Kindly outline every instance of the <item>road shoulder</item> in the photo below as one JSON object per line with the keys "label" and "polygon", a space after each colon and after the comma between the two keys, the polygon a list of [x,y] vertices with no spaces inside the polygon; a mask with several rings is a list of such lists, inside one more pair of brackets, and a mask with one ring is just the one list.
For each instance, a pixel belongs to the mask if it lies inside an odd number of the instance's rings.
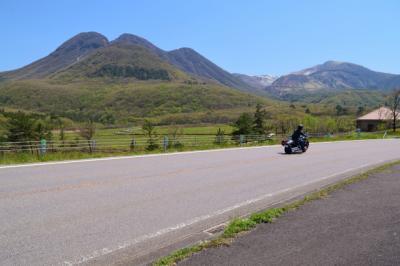
{"label": "road shoulder", "polygon": [[369,174],[368,179],[348,185],[339,190],[333,192],[323,200],[312,201],[295,211],[290,211],[274,222],[260,225],[254,230],[240,236],[227,246],[206,249],[181,262],[181,265],[299,265],[390,265],[400,264],[400,165],[397,164],[378,173]]}

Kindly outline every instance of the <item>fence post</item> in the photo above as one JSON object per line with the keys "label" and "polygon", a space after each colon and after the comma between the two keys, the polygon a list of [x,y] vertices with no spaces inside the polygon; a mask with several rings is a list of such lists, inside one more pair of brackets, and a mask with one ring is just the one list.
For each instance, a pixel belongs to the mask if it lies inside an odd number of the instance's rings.
{"label": "fence post", "polygon": [[92,139],[94,140],[91,140],[92,150],[94,153],[96,150],[96,140]]}
{"label": "fence post", "polygon": [[46,139],[43,139],[43,137],[40,141],[40,145],[39,149],[40,153],[40,156],[42,156],[46,153],[47,145]]}
{"label": "fence post", "polygon": [[136,141],[134,137],[133,137],[130,144],[130,151],[134,152],[135,150],[136,145]]}
{"label": "fence post", "polygon": [[242,146],[244,142],[244,135],[240,135],[239,138],[240,142],[240,146]]}
{"label": "fence post", "polygon": [[168,143],[169,141],[168,136],[164,136],[163,140],[163,144],[164,152],[166,152],[168,147]]}
{"label": "fence post", "polygon": [[357,135],[357,137],[360,138],[361,129],[359,128],[356,129]]}

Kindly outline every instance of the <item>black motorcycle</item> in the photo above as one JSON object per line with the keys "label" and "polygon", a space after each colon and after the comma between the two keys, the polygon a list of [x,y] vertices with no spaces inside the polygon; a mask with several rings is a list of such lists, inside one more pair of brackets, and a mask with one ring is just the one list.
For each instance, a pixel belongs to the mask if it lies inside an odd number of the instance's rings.
{"label": "black motorcycle", "polygon": [[282,146],[284,146],[284,150],[286,154],[299,153],[303,153],[307,151],[309,147],[309,142],[307,137],[305,136],[301,136],[298,141],[297,146],[296,143],[291,139],[282,141]]}

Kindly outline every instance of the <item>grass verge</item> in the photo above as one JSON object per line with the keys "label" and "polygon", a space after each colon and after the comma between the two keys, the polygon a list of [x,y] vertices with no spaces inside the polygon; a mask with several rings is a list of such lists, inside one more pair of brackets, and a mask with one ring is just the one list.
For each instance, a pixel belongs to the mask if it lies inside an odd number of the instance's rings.
{"label": "grass verge", "polygon": [[[74,160],[96,158],[123,156],[129,156],[151,154],[165,153],[162,148],[151,151],[146,151],[144,146],[135,151],[130,151],[122,149],[115,149],[111,147],[107,149],[103,148],[91,153],[83,151],[49,151],[46,155],[40,156],[36,153],[26,152],[4,153],[0,152],[0,165],[4,165],[28,163],[46,162],[57,161]],[[177,148],[172,147],[168,148],[167,153],[190,151],[206,150],[241,147],[240,145],[234,142],[228,142],[222,144],[210,143],[191,146],[184,146]],[[369,134],[371,135],[362,135],[359,137],[355,135],[332,137],[316,137],[310,138],[311,143],[324,142],[345,141],[371,139],[381,139],[382,136]],[[257,141],[244,144],[242,147],[267,146],[280,144],[280,138],[270,140],[257,142]],[[392,138],[392,135],[388,135],[388,138]]]}
{"label": "grass verge", "polygon": [[[236,144],[214,144],[212,143],[207,145],[189,146],[185,146],[181,148],[170,148],[165,152],[161,149],[151,150],[153,151],[147,151],[144,149],[136,151],[122,151],[110,149],[108,151],[102,150],[91,153],[83,151],[56,151],[54,152],[50,151],[40,157],[37,153],[26,152],[4,153],[0,153],[0,166],[3,165],[47,162],[72,160],[91,159],[109,157],[143,155],[156,154],[169,153],[193,151],[201,151],[217,149],[234,148],[241,147]],[[264,146],[276,144],[271,142],[264,142],[262,143],[254,143],[246,144],[244,147]]]}
{"label": "grass verge", "polygon": [[266,223],[271,223],[276,219],[288,212],[295,210],[309,202],[327,197],[330,193],[343,188],[349,185],[363,180],[374,174],[381,172],[395,165],[400,164],[400,159],[399,161],[391,162],[367,171],[363,173],[349,178],[336,183],[320,190],[307,195],[303,198],[278,208],[272,208],[261,212],[255,213],[246,218],[237,218],[231,221],[220,236],[211,240],[202,242],[198,244],[178,250],[165,257],[158,260],[153,263],[154,266],[164,266],[173,265],[182,260],[189,257],[194,254],[208,248],[218,247],[223,245],[227,246],[241,233],[246,232],[254,228],[257,224]]}

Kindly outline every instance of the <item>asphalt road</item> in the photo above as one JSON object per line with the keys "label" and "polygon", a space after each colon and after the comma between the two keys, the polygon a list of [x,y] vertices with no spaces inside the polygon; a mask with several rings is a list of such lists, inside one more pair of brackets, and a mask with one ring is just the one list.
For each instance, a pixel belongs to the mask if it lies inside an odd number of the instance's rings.
{"label": "asphalt road", "polygon": [[219,224],[233,217],[264,208],[269,205],[301,194],[374,165],[399,158],[400,139],[311,144],[309,152],[301,155],[283,155],[281,147],[277,146],[137,157],[11,167],[0,167],[0,265],[27,265],[120,264],[137,264],[145,254],[179,243],[201,238],[209,233],[202,231]]}
{"label": "asphalt road", "polygon": [[287,213],[272,224],[261,224],[253,231],[238,238],[228,247],[213,248],[195,255],[178,265],[184,266],[211,265],[329,265],[400,265],[400,165],[397,165],[378,174],[374,174],[367,179],[348,186],[331,194],[328,198],[308,203],[296,211]]}

